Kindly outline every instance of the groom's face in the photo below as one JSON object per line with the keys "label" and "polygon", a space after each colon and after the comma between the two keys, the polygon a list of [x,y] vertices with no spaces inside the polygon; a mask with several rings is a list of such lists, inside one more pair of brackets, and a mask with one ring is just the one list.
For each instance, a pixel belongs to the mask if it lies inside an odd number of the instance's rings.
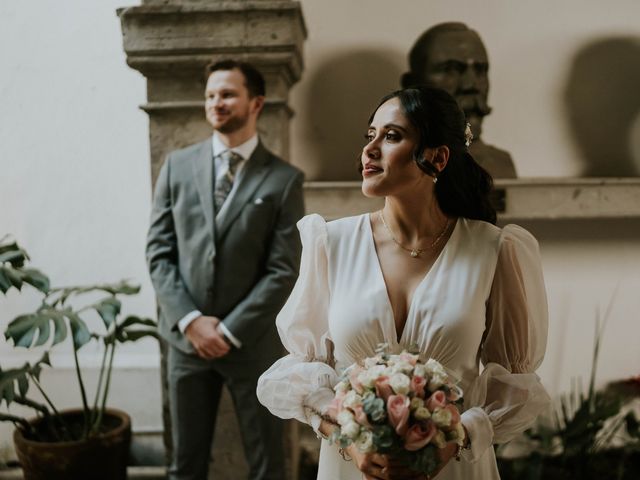
{"label": "groom's face", "polygon": [[205,95],[205,106],[206,118],[216,131],[227,134],[235,132],[247,126],[250,121],[255,119],[260,110],[257,99],[261,97],[251,97],[246,86],[246,81],[242,72],[236,68],[231,70],[218,70],[211,73],[206,84]]}

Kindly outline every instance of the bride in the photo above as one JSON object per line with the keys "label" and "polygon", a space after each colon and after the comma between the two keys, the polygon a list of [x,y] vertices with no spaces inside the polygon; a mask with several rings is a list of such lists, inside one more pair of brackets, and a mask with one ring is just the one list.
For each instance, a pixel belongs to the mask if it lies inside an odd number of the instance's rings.
{"label": "bride", "polygon": [[454,99],[442,90],[421,87],[401,90],[384,97],[370,119],[361,156],[364,195],[385,198],[383,210],[327,223],[318,215],[308,215],[298,223],[303,245],[301,272],[295,288],[276,321],[281,339],[289,353],[261,376],[257,390],[258,398],[275,415],[307,423],[323,438],[318,476],[319,480],[404,479],[426,479],[424,475],[411,472],[387,455],[361,453],[353,444],[343,452],[326,440],[336,425],[327,412],[339,374],[355,361],[374,355],[377,345],[385,342],[393,353],[418,345],[422,359],[435,358],[458,380],[465,399],[462,421],[468,437],[463,449],[453,444],[440,450],[438,479],[499,479],[492,443],[504,443],[529,426],[548,402],[548,396],[535,372],[545,355],[547,328],[547,305],[537,242],[528,232],[517,226],[495,227],[496,215],[487,198],[493,181],[468,152],[470,132]]}

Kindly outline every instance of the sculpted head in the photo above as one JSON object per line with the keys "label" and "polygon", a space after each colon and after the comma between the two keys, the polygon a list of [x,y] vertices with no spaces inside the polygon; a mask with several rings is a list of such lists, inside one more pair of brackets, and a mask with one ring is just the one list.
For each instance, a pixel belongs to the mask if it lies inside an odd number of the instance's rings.
{"label": "sculpted head", "polygon": [[483,118],[492,111],[487,102],[489,86],[488,75],[489,62],[486,50],[478,33],[462,23],[450,22],[436,25],[423,33],[416,41],[409,54],[409,63],[410,71],[403,75],[401,83],[404,88],[419,85],[427,85],[443,89],[455,98],[465,114],[475,137],[480,138]]}

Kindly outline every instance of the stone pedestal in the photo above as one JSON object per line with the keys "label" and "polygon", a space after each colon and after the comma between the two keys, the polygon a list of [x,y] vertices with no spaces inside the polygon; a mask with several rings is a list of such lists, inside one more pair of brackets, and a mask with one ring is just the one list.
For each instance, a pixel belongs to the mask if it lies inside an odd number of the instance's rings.
{"label": "stone pedestal", "polygon": [[[142,73],[147,78],[147,103],[140,107],[149,114],[150,155],[153,184],[166,155],[170,151],[203,140],[213,133],[204,116],[204,68],[209,62],[226,58],[248,61],[257,67],[265,77],[267,94],[266,104],[258,125],[260,136],[267,147],[284,158],[288,159],[290,109],[288,105],[289,89],[300,77],[303,68],[302,49],[307,32],[299,3],[294,1],[246,0],[146,0],[139,6],[118,9],[123,35],[123,43],[128,65]],[[213,471],[215,478],[240,479],[248,476],[236,420],[228,395],[225,391],[217,424]],[[296,478],[298,459],[294,426],[290,424],[286,440],[291,478]]]}
{"label": "stone pedestal", "polygon": [[259,122],[259,132],[267,147],[284,158],[288,159],[289,123],[292,113],[288,105],[288,95],[291,87],[300,77],[303,66],[302,51],[306,30],[299,2],[283,1],[158,0],[149,0],[139,6],[118,9],[122,27],[124,48],[129,66],[141,72],[147,78],[147,103],[141,107],[149,114],[152,176],[154,180],[167,153],[177,148],[202,140],[211,134],[211,128],[206,122],[204,114],[204,67],[212,60],[232,58],[250,62],[262,72],[266,80],[267,101]]}

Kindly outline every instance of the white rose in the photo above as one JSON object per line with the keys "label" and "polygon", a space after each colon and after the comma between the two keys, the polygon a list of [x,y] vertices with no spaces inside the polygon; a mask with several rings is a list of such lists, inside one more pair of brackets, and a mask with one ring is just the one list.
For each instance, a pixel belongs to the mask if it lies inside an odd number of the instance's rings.
{"label": "white rose", "polygon": [[414,367],[414,366],[407,362],[402,360],[400,360],[394,365],[394,369],[396,372],[405,373],[409,373],[413,371]]}
{"label": "white rose", "polygon": [[444,373],[434,372],[431,377],[429,381],[428,386],[429,390],[434,391],[436,390],[446,383],[449,377]]}
{"label": "white rose", "polygon": [[353,408],[357,406],[362,405],[362,397],[354,390],[350,390],[345,396],[343,400],[343,406],[346,408]]}
{"label": "white rose", "polygon": [[357,438],[360,432],[360,425],[354,421],[352,421],[347,423],[341,427],[341,433],[351,439],[354,440]]}
{"label": "white rose", "polygon": [[431,418],[438,427],[449,427],[452,420],[452,416],[451,412],[447,409],[436,408],[432,414]]}
{"label": "white rose", "polygon": [[347,424],[355,421],[355,417],[354,416],[350,411],[346,410],[343,410],[338,414],[336,419],[339,425],[344,426]]}
{"label": "white rose", "polygon": [[364,365],[365,369],[369,369],[377,365],[378,359],[375,357],[369,357],[364,360]]}
{"label": "white rose", "polygon": [[410,380],[408,376],[401,373],[396,373],[390,377],[389,383],[395,393],[405,395],[409,392],[410,388]]}
{"label": "white rose", "polygon": [[443,375],[441,376],[446,376],[446,372],[441,364],[437,361],[433,359],[429,359],[426,363],[425,366],[430,375],[436,374]]}
{"label": "white rose", "polygon": [[437,448],[444,448],[446,445],[446,439],[444,433],[441,431],[437,431],[437,433],[436,433],[431,441]]}
{"label": "white rose", "polygon": [[347,392],[351,388],[348,380],[342,380],[335,385],[334,390],[334,391],[339,392]]}
{"label": "white rose", "polygon": [[386,367],[382,365],[377,365],[367,370],[360,373],[358,379],[364,388],[373,389],[375,384],[376,379],[383,375]]}
{"label": "white rose", "polygon": [[425,365],[423,364],[416,364],[414,368],[414,375],[426,378],[428,373]]}
{"label": "white rose", "polygon": [[424,406],[424,400],[418,397],[415,397],[411,399],[410,408],[410,410],[413,411]]}
{"label": "white rose", "polygon": [[430,418],[431,414],[427,408],[423,407],[419,407],[414,413],[414,418],[419,421],[426,420]]}
{"label": "white rose", "polygon": [[363,430],[359,435],[355,442],[356,445],[359,450],[364,453],[369,453],[373,451],[373,436],[372,432],[367,430]]}

